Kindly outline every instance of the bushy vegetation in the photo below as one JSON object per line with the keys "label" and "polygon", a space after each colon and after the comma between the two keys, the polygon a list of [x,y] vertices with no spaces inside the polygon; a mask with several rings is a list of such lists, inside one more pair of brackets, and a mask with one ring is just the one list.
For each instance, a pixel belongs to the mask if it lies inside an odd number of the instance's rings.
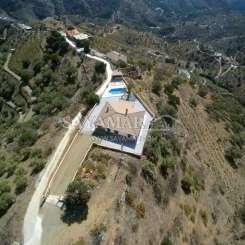
{"label": "bushy vegetation", "polygon": [[152,184],[156,181],[156,172],[155,165],[153,163],[149,162],[147,162],[147,161],[143,163],[142,170],[142,175],[146,181],[147,183]]}
{"label": "bushy vegetation", "polygon": [[99,74],[104,74],[106,70],[106,64],[105,64],[101,62],[97,62],[95,65],[95,72]]}
{"label": "bushy vegetation", "polygon": [[206,86],[202,85],[199,86],[198,95],[202,97],[206,97],[208,93],[208,88]]}
{"label": "bushy vegetation", "polygon": [[162,240],[161,245],[174,245],[174,244],[170,238],[171,237],[167,236],[165,238],[164,236],[163,242]]}
{"label": "bushy vegetation", "polygon": [[168,176],[168,170],[170,169],[174,169],[177,164],[177,159],[171,156],[166,156],[168,157],[163,158],[160,165],[160,171],[163,176],[166,177]]}
{"label": "bushy vegetation", "polygon": [[92,240],[92,244],[97,245],[103,244],[102,243],[104,234],[106,231],[107,230],[105,225],[101,224],[102,225],[97,226],[90,231],[90,233]]}
{"label": "bushy vegetation", "polygon": [[81,96],[82,101],[87,105],[88,109],[91,109],[95,104],[99,103],[100,100],[98,95],[95,94],[94,91],[92,91],[90,89],[82,91]]}
{"label": "bushy vegetation", "polygon": [[56,31],[52,31],[50,36],[47,39],[46,44],[47,42],[46,48],[48,52],[48,53],[53,54],[58,53],[56,54],[63,55],[68,51],[68,44],[67,44],[65,39],[61,34]]}
{"label": "bushy vegetation", "polygon": [[198,101],[197,103],[197,98],[194,96],[192,96],[189,101],[190,106],[193,108],[197,107]]}
{"label": "bushy vegetation", "polygon": [[85,219],[86,219],[88,211],[88,207],[87,204],[91,196],[91,186],[87,182],[76,180],[75,180],[71,183],[70,183],[66,191],[65,200],[66,207],[63,214],[62,218],[64,222],[66,222],[70,224],[74,222],[80,222]]}
{"label": "bushy vegetation", "polygon": [[66,202],[66,206],[69,210],[69,208],[82,207],[86,206],[90,198],[90,188],[88,184],[84,182],[80,181],[75,181],[71,183],[70,183],[67,189],[66,193],[65,204]]}
{"label": "bushy vegetation", "polygon": [[204,190],[205,186],[204,180],[200,178],[196,175],[197,174],[193,172],[188,174],[181,180],[181,186],[183,190],[186,194],[190,194],[192,192],[197,191]]}
{"label": "bushy vegetation", "polygon": [[11,206],[15,201],[15,199],[14,195],[10,193],[11,189],[11,188],[8,182],[6,181],[1,181],[0,186],[0,218],[3,214],[7,213],[6,212]]}
{"label": "bushy vegetation", "polygon": [[90,42],[87,40],[76,40],[76,43],[77,47],[82,48],[83,48],[85,53],[88,54],[86,53],[90,53]]}
{"label": "bushy vegetation", "polygon": [[157,80],[154,80],[152,84],[152,92],[156,94],[156,95],[160,95],[162,89],[162,85],[161,81]]}
{"label": "bushy vegetation", "polygon": [[19,174],[16,178],[15,183],[16,183],[16,187],[15,192],[16,194],[20,194],[20,193],[24,192],[28,184],[28,180],[26,176],[20,175]]}
{"label": "bushy vegetation", "polygon": [[[0,167],[0,175],[3,180],[7,179],[9,184],[10,189],[1,194],[0,201],[0,212],[2,216],[14,202],[17,195],[22,195],[28,187],[30,176],[40,173],[45,166],[51,147],[44,147],[40,150],[36,150],[36,143],[41,136],[48,131],[43,129],[44,123],[47,123],[47,118],[51,116],[56,115],[71,105],[72,99],[75,94],[80,88],[83,81],[89,82],[83,86],[84,90],[91,85],[91,89],[85,93],[83,98],[78,103],[82,102],[89,108],[99,101],[98,96],[94,94],[94,87],[98,85],[92,83],[90,73],[86,73],[87,78],[79,77],[78,72],[82,62],[78,62],[79,57],[74,55],[70,50],[63,36],[55,31],[42,33],[41,38],[35,36],[35,32],[30,38],[27,36],[22,40],[22,34],[19,34],[20,39],[19,44],[12,56],[9,67],[22,77],[22,83],[20,83],[5,72],[0,71],[0,120],[1,124],[0,131],[1,138]],[[21,93],[22,87],[27,85],[32,89],[31,97],[27,100]],[[13,103],[13,108],[5,103],[7,102]],[[22,120],[19,112],[22,111]]]}
{"label": "bushy vegetation", "polygon": [[225,150],[225,154],[226,158],[233,168],[238,168],[240,164],[240,160],[244,153],[244,149],[243,149],[245,142],[244,138],[245,132],[245,109],[239,102],[236,97],[229,94],[222,89],[222,93],[217,93],[217,89],[215,86],[215,93],[213,96],[213,102],[206,107],[206,109],[210,115],[214,117],[217,120],[221,120],[225,121],[228,129],[232,131],[232,135],[230,139],[230,143]]}

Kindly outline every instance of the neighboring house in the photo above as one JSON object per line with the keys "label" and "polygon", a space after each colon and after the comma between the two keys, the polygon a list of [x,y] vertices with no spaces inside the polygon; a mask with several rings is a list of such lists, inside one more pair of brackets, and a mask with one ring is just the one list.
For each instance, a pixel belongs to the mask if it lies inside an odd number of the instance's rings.
{"label": "neighboring house", "polygon": [[69,38],[77,40],[85,40],[89,38],[89,35],[88,35],[84,33],[79,32],[78,30],[74,28],[74,29],[69,30],[68,29],[66,33]]}
{"label": "neighboring house", "polygon": [[135,103],[130,101],[124,101],[120,100],[122,101],[107,102],[103,108],[95,124],[97,129],[103,129],[107,132],[122,136],[130,139],[137,140],[141,130],[144,121],[145,111],[138,107]]}
{"label": "neighboring house", "polygon": [[121,61],[127,63],[127,56],[124,55],[120,53],[115,51],[112,51],[106,54],[106,56],[112,61],[110,62],[116,63]]}
{"label": "neighboring house", "polygon": [[23,30],[29,31],[33,29],[32,28],[31,26],[24,25],[26,24],[18,23],[17,26]]}

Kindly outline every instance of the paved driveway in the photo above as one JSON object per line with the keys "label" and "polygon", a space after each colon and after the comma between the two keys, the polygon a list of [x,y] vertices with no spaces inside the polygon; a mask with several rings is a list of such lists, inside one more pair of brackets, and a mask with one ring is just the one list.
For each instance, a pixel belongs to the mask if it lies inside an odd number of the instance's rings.
{"label": "paved driveway", "polygon": [[63,160],[59,169],[55,176],[53,181],[50,186],[50,190],[49,194],[52,195],[63,195],[65,192],[69,183],[71,183],[74,177],[87,153],[92,145],[92,139],[91,135],[81,134],[77,134],[71,146],[63,159]]}

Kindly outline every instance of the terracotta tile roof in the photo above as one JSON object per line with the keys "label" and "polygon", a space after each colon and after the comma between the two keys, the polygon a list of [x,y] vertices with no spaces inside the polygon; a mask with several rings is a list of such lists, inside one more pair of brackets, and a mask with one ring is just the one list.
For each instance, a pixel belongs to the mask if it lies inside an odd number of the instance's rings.
{"label": "terracotta tile roof", "polygon": [[144,119],[145,111],[136,106],[134,102],[126,101],[118,101],[116,102],[107,102],[101,112],[96,122],[96,126],[98,127],[102,127],[106,129],[108,128],[114,131],[116,131],[121,135],[126,136],[131,135],[137,137],[139,135]]}
{"label": "terracotta tile roof", "polygon": [[65,33],[70,37],[72,37],[79,40],[83,40],[88,38],[90,37],[86,34],[80,32],[76,29],[71,29],[73,30],[69,30]]}

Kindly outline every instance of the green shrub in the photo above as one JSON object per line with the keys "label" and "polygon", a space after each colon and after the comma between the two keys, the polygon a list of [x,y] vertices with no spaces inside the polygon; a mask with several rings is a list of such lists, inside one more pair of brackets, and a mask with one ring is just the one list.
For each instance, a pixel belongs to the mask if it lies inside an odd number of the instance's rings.
{"label": "green shrub", "polygon": [[29,80],[31,79],[32,75],[29,71],[25,70],[24,69],[21,73],[21,78],[24,84],[28,84]]}
{"label": "green shrub", "polygon": [[31,149],[29,148],[23,148],[22,150],[21,148],[20,155],[20,161],[24,161],[28,160],[29,156],[30,158]]}
{"label": "green shrub", "polygon": [[152,92],[157,95],[160,95],[162,89],[162,85],[161,81],[155,80],[154,82],[153,80],[152,87]]}
{"label": "green shrub", "polygon": [[204,180],[197,176],[193,174],[189,174],[183,178],[181,182],[181,186],[185,194],[189,194],[193,191],[198,191],[203,190],[205,189],[205,185]]}
{"label": "green shrub", "polygon": [[9,193],[11,190],[11,189],[10,185],[8,181],[4,180],[5,181],[1,181],[0,184],[0,196],[5,193]]}
{"label": "green shrub", "polygon": [[168,103],[174,107],[177,108],[178,105],[180,105],[180,101],[179,97],[176,96],[172,94],[170,95],[168,95]]}
{"label": "green shrub", "polygon": [[34,159],[34,160],[31,164],[32,168],[33,166],[32,173],[35,174],[36,174],[43,170],[43,169],[45,166],[45,161],[41,159]]}
{"label": "green shrub", "polygon": [[96,168],[96,172],[97,178],[100,178],[105,179],[106,177],[106,166],[103,164],[101,163],[100,162]]}
{"label": "green shrub", "polygon": [[175,88],[172,84],[168,84],[164,86],[164,90],[165,94],[170,95],[172,95],[175,89]]}
{"label": "green shrub", "polygon": [[33,68],[34,74],[35,75],[36,75],[41,72],[42,65],[41,62],[37,62],[34,66]]}
{"label": "green shrub", "polygon": [[20,167],[17,168],[15,172],[15,175],[18,176],[22,176],[26,174],[27,172],[24,168],[20,166]]}
{"label": "green shrub", "polygon": [[101,75],[97,74],[99,73],[94,72],[91,79],[94,84],[101,83],[102,82],[102,78]]}
{"label": "green shrub", "polygon": [[245,225],[245,207],[242,207],[239,211],[239,217],[243,225],[244,223]]}
{"label": "green shrub", "polygon": [[90,186],[85,182],[76,180],[69,184],[69,185],[66,192],[65,201],[66,205],[68,209],[81,206],[82,207],[86,206],[88,201],[89,201],[91,195],[90,192]]}
{"label": "green shrub", "polygon": [[192,96],[189,101],[190,106],[194,108],[197,107],[197,101],[196,97]]}
{"label": "green shrub", "polygon": [[159,102],[157,105],[157,109],[159,113],[163,118],[162,119],[171,126],[172,126],[174,122],[174,118],[176,117],[177,111],[175,107],[171,105],[166,104],[164,105],[163,103]]}
{"label": "green shrub", "polygon": [[47,49],[49,53],[56,53],[56,52],[60,54],[60,55],[64,55],[68,50],[68,44],[67,44],[65,39],[60,33],[56,31],[52,31],[49,37],[47,38],[46,43],[46,51]]}
{"label": "green shrub", "polygon": [[165,177],[169,176],[168,175],[168,170],[170,169],[174,169],[177,163],[177,162],[176,158],[175,158],[171,156],[166,156],[168,157],[163,158],[161,162],[160,169],[161,174]]}
{"label": "green shrub", "polygon": [[77,69],[75,67],[71,66],[67,67],[67,68],[65,72],[66,77],[66,81],[71,84],[74,84],[77,76]]}
{"label": "green shrub", "polygon": [[181,181],[181,186],[183,190],[185,193],[186,194],[190,194],[192,190],[192,179],[188,176],[184,177]]}
{"label": "green shrub", "polygon": [[162,195],[161,186],[160,185],[156,183],[156,184],[153,185],[153,189],[154,195],[155,198],[157,203],[160,204],[162,200]]}
{"label": "green shrub", "polygon": [[198,95],[202,97],[206,97],[208,93],[208,88],[206,86],[202,85],[200,87],[199,85]]}
{"label": "green shrub", "polygon": [[172,86],[176,89],[178,89],[179,85],[181,85],[182,82],[181,79],[175,78],[177,79],[173,79],[171,83]]}
{"label": "green shrub", "polygon": [[106,70],[106,64],[105,64],[101,62],[96,62],[95,67],[95,72],[99,74],[104,74]]}
{"label": "green shrub", "polygon": [[10,159],[7,163],[5,171],[7,173],[7,177],[9,177],[13,175],[15,171],[17,166],[17,162],[11,160]]}
{"label": "green shrub", "polygon": [[77,47],[82,48],[84,48],[84,53],[90,53],[90,44],[88,40],[77,40],[76,43]]}
{"label": "green shrub", "polygon": [[22,65],[23,69],[28,69],[31,63],[29,60],[26,59],[22,61]]}
{"label": "green shrub", "polygon": [[207,226],[208,220],[208,216],[206,211],[202,210],[200,210],[200,215],[202,219],[205,226]]}
{"label": "green shrub", "polygon": [[161,245],[174,245],[174,244],[168,235],[167,237],[165,237],[161,243]]}
{"label": "green shrub", "polygon": [[26,188],[28,184],[28,181],[26,177],[22,175],[23,176],[17,176],[15,180],[16,185],[15,192],[16,194],[20,194],[25,191]]}
{"label": "green shrub", "polygon": [[244,147],[242,146],[245,145],[245,129],[244,131],[240,131],[240,132],[233,135],[231,139],[231,143],[234,145],[236,145],[240,147],[240,148]]}
{"label": "green shrub", "polygon": [[4,194],[0,195],[0,216],[4,215],[7,211],[12,205],[15,201],[15,198],[13,194],[9,193],[2,193]]}
{"label": "green shrub", "polygon": [[97,95],[93,92],[92,92],[88,94],[85,99],[85,102],[89,108],[92,108],[95,104],[99,103],[100,100],[98,95]]}
{"label": "green shrub", "polygon": [[177,112],[175,107],[174,107],[170,105],[165,104],[167,105],[165,105],[161,102],[160,101],[157,105],[157,109],[159,113],[159,114],[163,116],[168,115],[172,117],[176,117]]}
{"label": "green shrub", "polygon": [[142,174],[141,174],[147,183],[152,184],[156,181],[156,172],[154,164],[148,161],[144,162],[144,164],[142,168]]}
{"label": "green shrub", "polygon": [[6,173],[7,163],[5,160],[0,160],[0,177]]}
{"label": "green shrub", "polygon": [[131,191],[126,190],[125,195],[125,202],[128,206],[132,207],[136,206],[135,205],[136,194]]}
{"label": "green shrub", "polygon": [[25,129],[21,131],[19,136],[18,139],[18,144],[21,146],[31,146],[36,142],[37,138],[37,132],[35,130],[31,129]]}
{"label": "green shrub", "polygon": [[240,148],[236,145],[234,145],[230,146],[227,150],[226,148],[225,155],[225,156],[228,161],[233,168],[237,169],[238,167],[238,160],[241,159],[242,155],[242,152]]}

